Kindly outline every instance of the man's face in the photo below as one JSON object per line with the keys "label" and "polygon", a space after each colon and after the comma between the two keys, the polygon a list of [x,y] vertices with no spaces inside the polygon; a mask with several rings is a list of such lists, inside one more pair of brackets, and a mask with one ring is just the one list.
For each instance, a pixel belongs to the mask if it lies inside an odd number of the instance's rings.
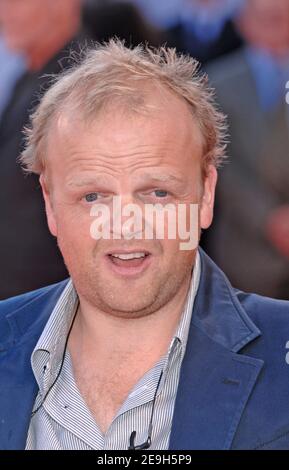
{"label": "man's face", "polygon": [[55,2],[46,0],[0,0],[0,22],[2,26],[2,31],[9,46],[13,49],[24,52],[29,51],[35,40],[39,40],[42,35],[49,34],[49,28],[53,28],[53,23],[52,25],[50,19],[51,5]]}
{"label": "man's face", "polygon": [[[195,250],[180,250],[180,239],[142,239],[105,239],[95,240],[91,237],[90,228],[93,220],[90,214],[91,206],[97,202],[112,208],[112,196],[121,196],[123,205],[133,203],[143,209],[146,204],[195,204],[200,203],[200,222],[203,229],[211,224],[216,176],[215,168],[211,167],[203,185],[201,175],[202,142],[200,132],[186,104],[168,92],[151,95],[148,101],[158,108],[150,111],[148,115],[123,112],[116,106],[110,105],[106,111],[99,114],[94,122],[88,125],[69,118],[70,114],[63,113],[49,132],[47,154],[47,184],[41,176],[50,229],[57,238],[60,249],[79,295],[92,305],[112,315],[133,318],[151,314],[171,301],[184,285],[188,285],[195,257]],[[132,260],[121,260],[115,255],[132,253],[146,254],[143,258]]]}
{"label": "man's face", "polygon": [[31,49],[35,49],[35,44],[49,41],[49,38],[54,35],[55,29],[60,29],[62,21],[71,21],[70,17],[75,8],[78,0],[61,0],[60,2],[55,0],[0,0],[0,21],[2,32],[9,47],[20,52],[24,52],[29,53]]}
{"label": "man's face", "polygon": [[289,0],[247,0],[244,8],[237,22],[239,26],[241,33],[247,41],[254,46],[263,48],[274,55],[281,56],[288,53],[289,47]]}

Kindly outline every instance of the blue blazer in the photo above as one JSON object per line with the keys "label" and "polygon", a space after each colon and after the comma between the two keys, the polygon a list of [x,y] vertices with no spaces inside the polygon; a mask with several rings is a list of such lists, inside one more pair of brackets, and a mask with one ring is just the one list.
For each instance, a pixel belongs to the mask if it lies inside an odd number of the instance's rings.
{"label": "blue blazer", "polygon": [[[270,299],[253,294],[247,294],[232,288],[224,274],[201,249],[201,268],[202,268],[199,288],[196,296],[185,357],[182,364],[169,445],[169,449],[289,449],[289,366],[286,361],[286,346],[289,339],[289,302]],[[68,280],[0,302],[0,449],[24,449],[33,405],[38,389],[30,364],[31,354],[56,303]]]}

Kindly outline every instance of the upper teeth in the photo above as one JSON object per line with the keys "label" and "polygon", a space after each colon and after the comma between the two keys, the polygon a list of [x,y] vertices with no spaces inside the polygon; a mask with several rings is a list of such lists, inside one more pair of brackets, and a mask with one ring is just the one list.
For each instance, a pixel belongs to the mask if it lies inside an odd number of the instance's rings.
{"label": "upper teeth", "polygon": [[140,258],[145,257],[145,253],[143,252],[137,252],[137,253],[119,254],[115,254],[115,253],[110,256],[112,256],[123,260],[127,260],[136,258]]}

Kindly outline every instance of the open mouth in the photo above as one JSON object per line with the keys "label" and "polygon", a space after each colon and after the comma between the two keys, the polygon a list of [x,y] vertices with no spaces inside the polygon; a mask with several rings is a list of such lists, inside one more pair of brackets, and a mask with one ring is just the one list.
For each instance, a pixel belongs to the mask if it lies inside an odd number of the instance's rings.
{"label": "open mouth", "polygon": [[117,266],[135,267],[141,265],[147,256],[149,256],[149,253],[145,252],[136,252],[134,253],[114,253],[109,255],[112,262]]}
{"label": "open mouth", "polygon": [[148,262],[151,257],[150,253],[146,251],[136,251],[134,252],[116,252],[108,253],[107,256],[111,266],[116,269],[113,269],[121,274],[136,274],[141,272],[147,266]]}

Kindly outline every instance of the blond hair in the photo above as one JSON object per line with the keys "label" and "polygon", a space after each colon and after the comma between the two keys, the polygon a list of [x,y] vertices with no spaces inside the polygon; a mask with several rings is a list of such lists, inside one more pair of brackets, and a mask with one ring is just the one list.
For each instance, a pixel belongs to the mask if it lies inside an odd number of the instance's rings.
{"label": "blond hair", "polygon": [[157,83],[187,102],[199,126],[203,139],[203,169],[207,168],[210,163],[218,168],[225,157],[225,147],[226,127],[224,115],[218,111],[214,101],[213,92],[207,85],[207,76],[199,74],[199,63],[191,57],[177,54],[175,49],[163,47],[156,49],[141,45],[134,48],[127,48],[119,39],[112,39],[107,43],[103,45],[98,44],[86,51],[84,58],[70,69],[55,77],[54,82],[44,95],[37,108],[31,117],[31,126],[25,129],[26,139],[26,146],[20,157],[20,161],[27,172],[41,174],[45,167],[45,139],[54,117],[61,112],[68,106],[72,113],[75,109],[85,118],[93,118],[102,106],[114,100],[126,101],[126,105],[135,111],[142,107],[144,101],[141,97],[140,82]]}

